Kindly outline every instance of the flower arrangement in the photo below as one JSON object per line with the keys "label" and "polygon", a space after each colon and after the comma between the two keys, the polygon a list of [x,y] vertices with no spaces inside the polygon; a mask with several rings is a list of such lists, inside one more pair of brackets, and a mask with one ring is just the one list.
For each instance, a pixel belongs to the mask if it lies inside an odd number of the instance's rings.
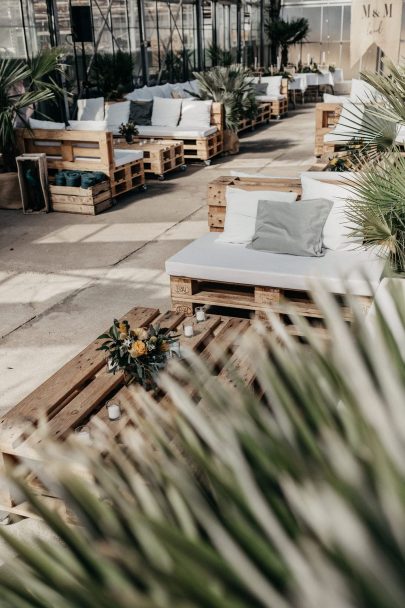
{"label": "flower arrangement", "polygon": [[107,352],[108,371],[114,374],[119,371],[124,371],[128,384],[135,381],[147,389],[156,388],[155,378],[157,374],[166,364],[170,350],[170,344],[177,340],[178,336],[173,335],[169,329],[151,325],[146,329],[142,327],[131,329],[127,320],[120,322],[114,318],[113,324],[107,333],[101,335],[98,339],[106,340],[98,349]]}
{"label": "flower arrangement", "polygon": [[123,136],[126,140],[128,143],[132,143],[133,137],[139,133],[138,129],[134,123],[130,121],[130,122],[126,123],[122,123],[119,128],[119,134]]}

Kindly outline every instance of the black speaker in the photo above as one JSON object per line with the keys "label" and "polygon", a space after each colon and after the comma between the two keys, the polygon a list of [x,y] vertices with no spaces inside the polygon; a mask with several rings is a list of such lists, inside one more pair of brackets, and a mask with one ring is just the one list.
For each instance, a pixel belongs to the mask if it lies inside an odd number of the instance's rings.
{"label": "black speaker", "polygon": [[91,7],[88,5],[71,5],[71,23],[72,37],[74,42],[94,42],[93,35]]}

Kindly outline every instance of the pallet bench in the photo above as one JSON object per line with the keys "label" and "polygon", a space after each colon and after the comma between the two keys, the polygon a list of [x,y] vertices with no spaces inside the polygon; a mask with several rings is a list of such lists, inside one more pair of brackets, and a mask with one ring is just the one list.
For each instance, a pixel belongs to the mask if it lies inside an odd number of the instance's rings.
{"label": "pallet bench", "polygon": [[253,118],[244,118],[239,122],[238,133],[242,132],[248,129],[252,130],[259,126],[270,123],[271,113],[271,103],[260,103],[258,107],[258,111],[257,115]]}
{"label": "pallet bench", "polygon": [[[268,286],[213,280],[196,276],[180,276],[179,264],[186,269],[188,262],[184,258],[173,262],[169,259],[167,270],[170,276],[171,288],[172,310],[189,315],[193,314],[195,306],[200,305],[217,308],[221,311],[225,309],[236,311],[246,311],[261,319],[266,318],[266,311],[270,310],[288,324],[288,331],[295,335],[300,335],[299,329],[290,323],[288,312],[293,304],[297,313],[307,318],[316,329],[320,335],[325,335],[322,320],[322,315],[307,289],[299,288],[280,288],[276,285]],[[297,193],[299,200],[301,193],[301,183],[299,178],[243,178],[224,176],[213,180],[208,186],[208,222],[210,232],[223,232],[226,213],[226,187],[232,186],[248,190],[273,190]],[[336,292],[335,297],[343,311],[344,318],[350,323],[351,313],[345,304],[343,296]],[[363,311],[367,311],[372,302],[371,296],[358,295],[357,299]],[[202,257],[205,244],[201,248],[189,253],[194,258],[197,254]],[[169,271],[172,263],[173,273]]]}
{"label": "pallet bench", "polygon": [[[135,392],[125,385],[123,375],[119,373],[114,375],[107,373],[104,352],[97,350],[103,340],[95,340],[0,419],[0,463],[3,470],[10,470],[21,462],[29,464],[35,469],[42,462],[38,451],[44,438],[38,427],[41,421],[46,420],[51,438],[64,442],[79,426],[88,425],[91,429],[94,424],[101,422],[108,427],[111,434],[119,440],[123,430],[132,424],[128,411],[137,407],[136,391],[143,391],[138,385]],[[181,347],[197,352],[206,363],[215,363],[216,371],[221,382],[231,382],[228,365],[221,355],[228,354],[229,365],[236,365],[242,372],[247,386],[254,382],[253,371],[248,368],[240,349],[234,342],[234,337],[246,332],[250,325],[248,320],[208,315],[206,321],[195,325],[193,338],[185,338],[182,334],[182,323],[186,315],[170,311],[162,314],[156,308],[133,308],[123,317],[133,326],[148,326],[151,322],[173,330],[180,335]],[[38,517],[24,500],[8,485],[3,483],[0,489],[0,511],[23,517]],[[65,508],[62,501],[43,485],[35,475],[30,475],[30,486],[47,506],[65,515]],[[109,420],[105,404],[112,398],[121,405],[122,415],[118,421]],[[170,401],[163,392],[156,398],[163,407],[168,407]]]}

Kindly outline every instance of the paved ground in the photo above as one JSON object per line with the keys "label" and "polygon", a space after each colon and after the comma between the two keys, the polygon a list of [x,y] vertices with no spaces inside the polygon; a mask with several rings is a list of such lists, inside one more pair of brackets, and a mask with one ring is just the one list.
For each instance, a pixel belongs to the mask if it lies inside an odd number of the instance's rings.
{"label": "paved ground", "polygon": [[313,163],[314,119],[314,106],[306,106],[290,114],[288,118],[242,136],[240,155],[220,159],[208,167],[191,165],[186,172],[175,174],[164,182],[150,181],[147,193],[137,193],[120,200],[117,206],[99,216],[94,217],[59,213],[44,215],[24,216],[21,212],[0,210],[0,415],[9,409],[85,346],[110,323],[114,316],[119,316],[135,305],[152,305],[165,309],[169,307],[169,284],[164,268],[167,258],[207,231],[206,195],[208,181],[234,170],[278,176],[297,175]]}

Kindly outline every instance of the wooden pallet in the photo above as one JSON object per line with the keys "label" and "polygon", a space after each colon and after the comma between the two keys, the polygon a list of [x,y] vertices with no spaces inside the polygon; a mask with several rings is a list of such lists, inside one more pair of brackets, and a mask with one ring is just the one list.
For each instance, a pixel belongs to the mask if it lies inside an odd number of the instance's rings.
{"label": "wooden pallet", "polygon": [[253,118],[244,118],[240,120],[238,129],[238,133],[242,132],[248,129],[253,129],[258,126],[264,125],[269,123],[271,114],[271,103],[260,103],[258,106],[258,110],[256,116]]}
{"label": "wooden pallet", "polygon": [[334,103],[320,103],[316,105],[315,114],[315,148],[314,153],[316,157],[320,157],[324,155],[331,154],[335,151],[335,144],[324,144],[324,136],[332,131],[338,122],[342,109],[343,105]]}
{"label": "wooden pallet", "polygon": [[223,231],[226,211],[226,187],[233,186],[241,189],[250,190],[273,190],[289,192],[296,192],[300,197],[301,193],[301,182],[299,178],[265,178],[243,178],[227,176],[222,176],[209,183],[208,188],[208,222],[210,231],[213,232]]}
{"label": "wooden pallet", "polygon": [[114,139],[114,147],[120,149],[138,150],[143,152],[144,170],[146,175],[158,176],[162,180],[167,173],[184,168],[185,168],[184,147],[183,141],[175,140],[161,140],[157,141],[147,140],[147,143],[139,143],[143,138],[137,138],[133,143],[129,144],[124,141],[126,140]]}
{"label": "wooden pallet", "polygon": [[283,99],[275,100],[270,102],[271,112],[270,117],[277,120],[281,118],[286,116],[288,112],[288,95]]}
{"label": "wooden pallet", "polygon": [[112,172],[113,174],[111,182],[111,189],[113,198],[124,194],[132,190],[139,189],[145,189],[145,177],[143,159],[139,160],[136,160],[116,168]]}
{"label": "wooden pallet", "polygon": [[76,187],[50,185],[50,198],[52,210],[58,212],[76,213],[90,215],[96,215],[112,206],[112,200],[110,182],[106,180],[87,189]]}
{"label": "wooden pallet", "polygon": [[[227,309],[235,309],[252,311],[257,318],[267,319],[266,311],[270,310],[274,313],[281,316],[287,315],[292,304],[296,313],[309,319],[320,320],[323,316],[321,312],[312,299],[309,292],[305,290],[282,289],[271,287],[244,285],[232,283],[200,280],[184,277],[171,276],[171,294],[173,311],[190,316],[194,314],[194,307],[203,305],[215,306]],[[352,317],[350,309],[345,306],[341,296],[335,295],[339,303],[345,320],[350,321]],[[358,296],[358,300],[366,312],[371,304],[371,298]]]}
{"label": "wooden pallet", "polygon": [[[56,440],[64,441],[73,434],[76,428],[85,424],[91,428],[97,423],[103,422],[118,441],[123,430],[132,424],[127,413],[137,406],[134,394],[124,383],[123,375],[119,373],[113,375],[107,373],[104,353],[97,350],[103,340],[95,340],[17,405],[0,420],[0,456],[3,470],[10,469],[20,462],[37,465],[42,461],[38,451],[44,438],[38,428],[40,421],[46,419],[51,437]],[[183,313],[169,312],[162,314],[155,308],[134,308],[123,317],[133,326],[147,326],[152,322],[171,329],[180,336],[181,347],[197,352],[205,362],[216,363],[219,381],[232,382],[228,372],[230,364],[243,368],[243,378],[248,386],[254,382],[253,372],[246,363],[239,347],[234,346],[234,338],[248,330],[250,323],[245,319],[225,318],[215,315],[208,315],[206,321],[195,325],[193,338],[185,338],[182,334],[182,323],[185,317]],[[3,483],[0,489],[0,510],[25,517],[36,517],[22,497],[11,488]],[[50,489],[43,486],[33,475],[29,482],[36,493],[48,507],[64,513],[64,504]],[[123,414],[118,421],[109,421],[105,405],[111,398],[120,403]],[[163,392],[157,399],[165,409],[171,403]],[[223,356],[229,354],[229,364],[224,363]]]}

